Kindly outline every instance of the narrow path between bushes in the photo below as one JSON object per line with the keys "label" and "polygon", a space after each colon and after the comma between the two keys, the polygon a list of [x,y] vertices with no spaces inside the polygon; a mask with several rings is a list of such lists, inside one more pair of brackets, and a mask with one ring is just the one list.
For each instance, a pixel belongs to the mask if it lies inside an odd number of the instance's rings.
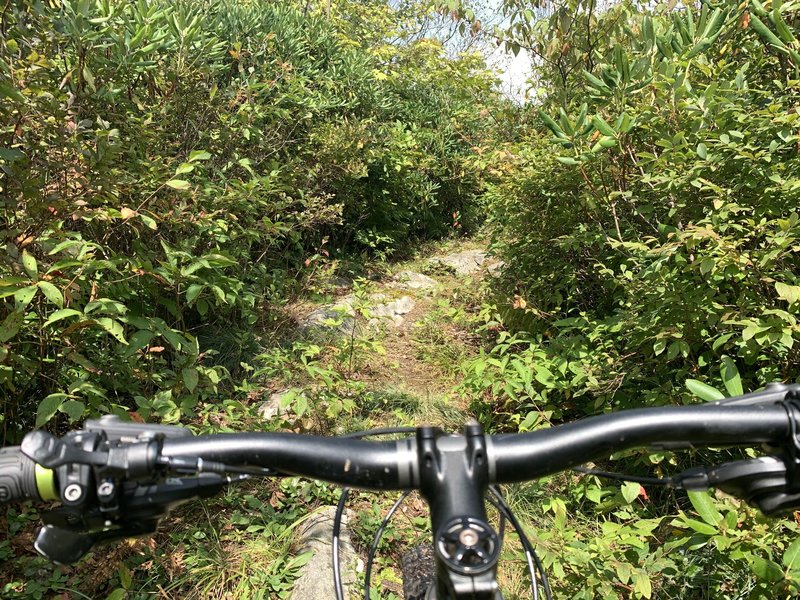
{"label": "narrow path between bushes", "polygon": [[[321,306],[300,305],[293,309],[301,328],[377,342],[382,352],[375,351],[355,376],[384,402],[379,419],[368,422],[371,427],[400,425],[395,419],[407,419],[415,424],[432,423],[452,428],[463,424],[467,408],[454,388],[459,378],[461,364],[476,352],[476,337],[469,327],[471,314],[478,308],[475,303],[483,278],[499,264],[489,257],[483,245],[467,239],[448,244],[410,262],[395,265],[390,276],[355,293],[352,286],[340,286],[338,298]],[[334,506],[324,506],[298,530],[297,550],[314,552],[295,583],[291,599],[296,600],[334,598],[331,546]],[[362,538],[348,530],[342,535],[343,561],[349,568],[344,577],[347,597],[360,597],[366,554],[357,542],[354,549],[351,538]],[[388,593],[402,594],[399,582],[373,576],[373,583]],[[403,515],[407,520],[426,514],[424,505],[416,500]],[[372,508],[361,501],[361,509],[373,508],[377,513],[382,499],[375,495]],[[362,528],[355,511],[349,509],[347,521]],[[375,531],[363,531],[371,537]]]}

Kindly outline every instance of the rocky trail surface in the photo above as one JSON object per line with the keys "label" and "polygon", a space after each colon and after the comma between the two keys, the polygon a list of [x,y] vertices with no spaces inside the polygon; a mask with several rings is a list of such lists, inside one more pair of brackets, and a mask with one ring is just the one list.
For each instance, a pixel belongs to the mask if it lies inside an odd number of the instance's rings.
{"label": "rocky trail surface", "polygon": [[[482,248],[467,242],[458,247],[399,266],[391,276],[356,293],[350,285],[339,285],[339,297],[323,305],[298,307],[296,316],[300,327],[308,336],[377,336],[386,352],[381,364],[390,368],[372,368],[366,378],[374,388],[391,389],[414,398],[423,406],[438,404],[463,417],[464,408],[452,390],[458,366],[457,357],[469,354],[468,338],[472,335],[455,321],[451,303],[465,287],[475,288],[485,275],[494,273],[500,264]],[[332,539],[334,506],[320,508],[300,533],[299,548],[313,551],[313,557],[306,565],[295,585],[291,598],[297,600],[335,598],[332,573]],[[345,597],[357,597],[363,581],[364,558],[354,549],[346,525],[341,536],[340,553],[343,558]],[[272,418],[281,411],[282,391],[274,394],[259,410],[264,418]]]}

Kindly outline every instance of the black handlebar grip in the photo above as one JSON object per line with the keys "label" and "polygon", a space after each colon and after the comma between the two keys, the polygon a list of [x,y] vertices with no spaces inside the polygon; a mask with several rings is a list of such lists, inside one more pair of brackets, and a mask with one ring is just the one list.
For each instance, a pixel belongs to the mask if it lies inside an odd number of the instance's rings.
{"label": "black handlebar grip", "polygon": [[27,500],[41,500],[37,485],[35,468],[37,464],[21,452],[19,446],[0,448],[0,503],[21,502]]}

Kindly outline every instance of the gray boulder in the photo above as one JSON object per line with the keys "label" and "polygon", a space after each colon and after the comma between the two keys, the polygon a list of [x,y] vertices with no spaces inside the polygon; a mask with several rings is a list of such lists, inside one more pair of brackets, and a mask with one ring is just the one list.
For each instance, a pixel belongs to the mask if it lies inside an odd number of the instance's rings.
{"label": "gray boulder", "polygon": [[488,258],[487,252],[480,250],[468,250],[455,253],[442,257],[431,259],[431,263],[437,263],[445,265],[452,268],[460,275],[469,275],[479,270]]}
{"label": "gray boulder", "polygon": [[[295,583],[290,600],[315,600],[336,598],[333,576],[333,552],[332,539],[333,525],[336,508],[331,505],[314,512],[298,529],[299,537],[299,553],[311,551],[313,555],[309,562],[302,568],[302,573]],[[344,598],[350,598],[349,590],[356,583],[355,568],[357,556],[351,542],[348,527],[348,511],[345,511],[340,536],[339,553],[344,593]]]}
{"label": "gray boulder", "polygon": [[436,280],[426,275],[412,271],[404,271],[397,274],[393,277],[393,281],[390,286],[413,290],[428,289],[434,288],[439,284]]}
{"label": "gray boulder", "polygon": [[357,325],[353,313],[353,306],[355,302],[355,296],[346,296],[334,304],[325,305],[316,309],[304,317],[300,323],[301,328],[309,332],[328,330],[330,332],[346,335],[352,334]]}
{"label": "gray boulder", "polygon": [[408,296],[404,296],[400,298],[387,303],[378,304],[370,310],[371,318],[369,322],[370,326],[374,326],[386,323],[390,323],[396,326],[400,325],[404,321],[404,316],[413,310],[416,304],[414,300]]}

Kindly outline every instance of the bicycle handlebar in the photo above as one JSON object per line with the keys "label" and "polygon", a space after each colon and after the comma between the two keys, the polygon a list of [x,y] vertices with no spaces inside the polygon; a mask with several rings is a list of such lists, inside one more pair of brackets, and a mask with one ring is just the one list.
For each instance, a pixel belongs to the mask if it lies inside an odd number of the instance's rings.
{"label": "bicycle handlebar", "polygon": [[792,429],[790,414],[783,405],[726,406],[717,403],[703,405],[629,410],[593,417],[528,434],[517,434],[499,437],[494,443],[497,453],[497,482],[512,483],[549,475],[586,462],[609,456],[613,453],[646,445],[655,445],[661,448],[698,447],[712,447],[718,445],[740,445],[749,446],[763,443],[786,444]]}
{"label": "bicycle handlebar", "polygon": [[[789,438],[791,427],[789,415],[782,405],[731,406],[707,405],[630,410],[593,417],[535,432],[486,436],[489,483],[505,484],[535,479],[621,451],[649,444],[672,446],[683,444],[703,446],[726,445],[783,444]],[[413,437],[391,443],[284,433],[228,433],[164,440],[160,455],[167,458],[197,457],[203,460],[235,465],[266,467],[284,474],[302,476],[357,488],[379,490],[416,488],[420,487],[418,450]]]}
{"label": "bicycle handlebar", "polygon": [[[748,446],[765,443],[777,448],[775,456],[729,463],[712,469],[690,469],[676,478],[682,488],[699,489],[715,486],[742,497],[768,514],[800,507],[800,385],[770,384],[764,391],[730,400],[701,405],[630,410],[598,416],[529,433],[485,435],[477,423],[468,424],[461,435],[448,435],[433,427],[417,427],[415,436],[393,441],[371,441],[281,433],[236,433],[195,436],[181,427],[125,423],[112,416],[87,422],[84,429],[58,438],[39,430],[26,435],[21,447],[0,450],[0,502],[59,498],[63,507],[44,514],[45,525],[37,540],[37,549],[56,562],[74,562],[99,541],[151,533],[171,508],[190,499],[215,494],[230,482],[253,475],[297,475],[352,487],[375,490],[418,489],[429,504],[439,578],[439,598],[470,597],[465,590],[481,588],[488,598],[498,597],[495,573],[500,541],[488,524],[484,496],[490,485],[532,480],[622,451],[646,445],[667,449],[731,445]],[[450,550],[467,528],[472,532],[463,539],[480,538],[481,551]]]}

